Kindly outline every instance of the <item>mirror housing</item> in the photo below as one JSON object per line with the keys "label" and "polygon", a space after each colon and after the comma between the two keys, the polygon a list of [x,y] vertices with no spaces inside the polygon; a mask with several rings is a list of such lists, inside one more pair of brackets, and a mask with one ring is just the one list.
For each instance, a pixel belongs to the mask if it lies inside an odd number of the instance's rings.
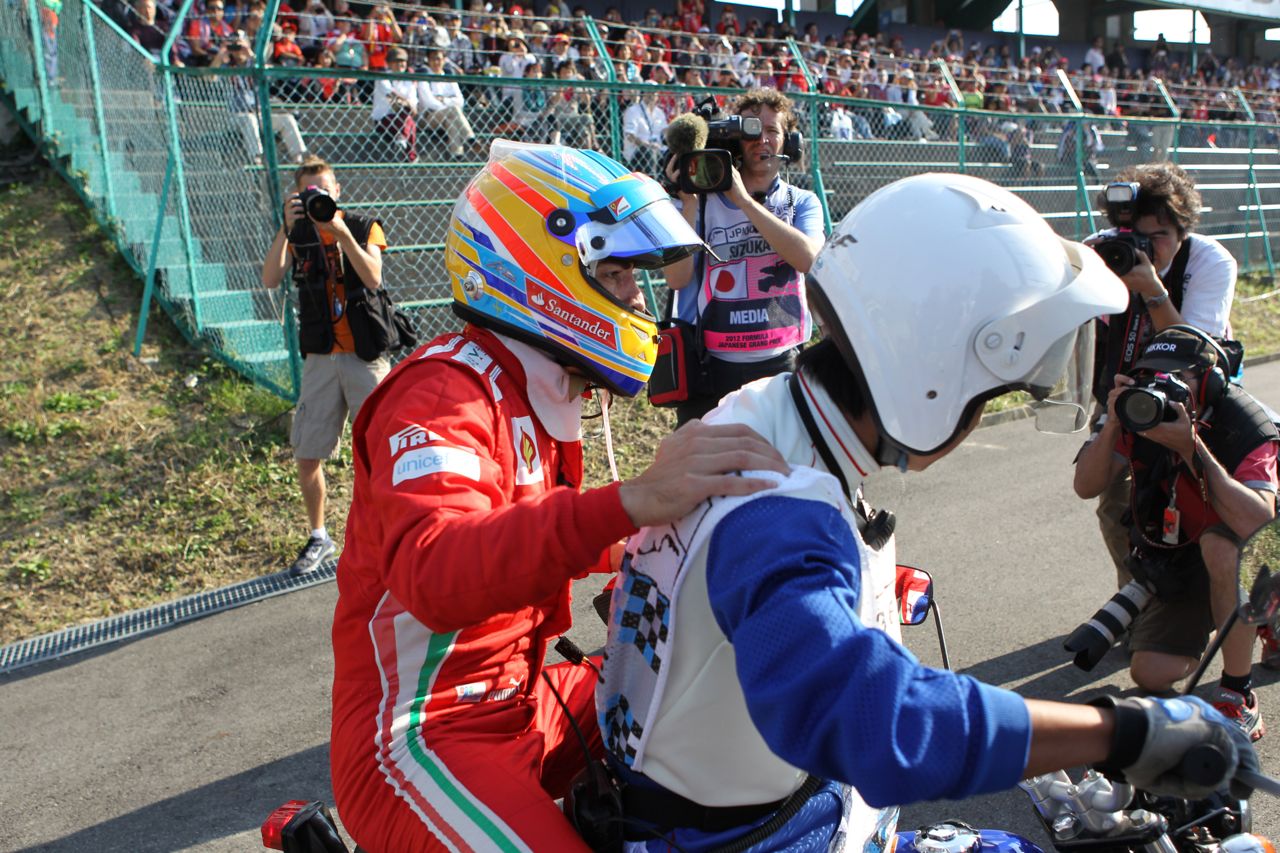
{"label": "mirror housing", "polygon": [[895,584],[895,592],[898,604],[898,612],[899,624],[907,626],[923,624],[926,620],[933,601],[933,580],[928,572],[910,566],[898,565]]}
{"label": "mirror housing", "polygon": [[1241,548],[1237,577],[1239,587],[1244,597],[1239,613],[1240,620],[1250,625],[1259,625],[1275,621],[1280,612],[1280,517],[1265,525],[1253,534]]}

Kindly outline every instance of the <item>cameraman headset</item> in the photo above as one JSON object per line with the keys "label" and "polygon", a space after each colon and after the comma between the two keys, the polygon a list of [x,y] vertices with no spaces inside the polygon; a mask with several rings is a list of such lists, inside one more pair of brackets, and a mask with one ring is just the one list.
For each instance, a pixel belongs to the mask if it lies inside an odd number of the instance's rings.
{"label": "cameraman headset", "polygon": [[[353,422],[365,399],[391,368],[385,353],[369,361],[357,354],[358,344],[346,314],[349,287],[360,286],[374,291],[382,286],[382,253],[387,244],[379,221],[335,208],[342,189],[331,166],[318,156],[308,157],[295,172],[294,191],[285,201],[282,227],[278,230],[263,263],[261,281],[269,290],[278,287],[290,265],[298,292],[299,348],[305,360],[291,434],[300,485],[311,533],[289,570],[292,576],[313,572],[337,549],[325,526],[326,483],[321,462],[336,453],[346,418]],[[303,200],[316,201],[316,189],[327,195],[333,210],[328,219],[315,216]]]}
{"label": "cameraman headset", "polygon": [[[1107,416],[1077,457],[1074,491],[1085,500],[1099,495],[1124,469],[1132,470],[1133,486],[1126,542],[1132,543],[1129,566],[1136,578],[1155,590],[1154,598],[1130,625],[1130,675],[1141,689],[1155,693],[1167,691],[1194,670],[1210,634],[1237,607],[1236,569],[1240,542],[1275,516],[1277,481],[1277,431],[1268,412],[1238,385],[1229,382],[1224,369],[1225,353],[1209,336],[1189,325],[1174,325],[1156,334],[1128,374],[1116,374],[1107,397]],[[1238,624],[1223,642],[1223,676],[1213,704],[1256,741],[1266,731],[1250,681],[1254,629]],[[1137,386],[1170,394],[1146,422],[1157,421],[1148,429],[1132,417],[1144,407],[1125,405]],[[1171,375],[1185,384],[1186,403],[1175,401],[1179,388],[1164,377]]]}
{"label": "cameraman headset", "polygon": [[[754,380],[794,369],[796,352],[811,336],[811,321],[806,305],[805,278],[825,240],[821,203],[814,194],[783,181],[778,172],[790,158],[783,155],[788,136],[796,131],[798,121],[789,98],[774,90],[756,89],[739,96],[728,112],[761,119],[761,138],[741,141],[742,160],[733,170],[733,185],[728,191],[700,196],[679,192],[684,218],[707,241],[715,256],[703,251],[664,269],[668,285],[677,292],[675,316],[696,326],[704,351],[712,391],[689,399],[677,408],[678,424],[702,416],[716,406],[722,396]],[[668,178],[674,180],[674,160],[667,165]]]}
{"label": "cameraman headset", "polygon": [[[1104,193],[1098,200],[1113,228],[1088,237],[1084,242],[1089,246],[1116,235],[1128,217],[1133,231],[1150,239],[1154,257],[1140,253],[1133,269],[1120,277],[1131,293],[1130,304],[1124,313],[1111,316],[1098,337],[1103,347],[1099,354],[1095,393],[1098,405],[1094,418],[1104,413],[1114,375],[1127,372],[1155,333],[1182,322],[1221,340],[1227,335],[1238,264],[1222,244],[1212,238],[1192,232],[1198,222],[1202,201],[1191,177],[1176,164],[1161,162],[1128,167],[1115,180],[1137,184],[1137,195],[1128,211],[1107,203]],[[1130,578],[1124,563],[1129,551],[1128,526],[1121,519],[1128,507],[1129,489],[1127,473],[1122,469],[1115,481],[1099,493],[1097,515],[1105,543],[1117,570],[1118,586],[1123,587]]]}

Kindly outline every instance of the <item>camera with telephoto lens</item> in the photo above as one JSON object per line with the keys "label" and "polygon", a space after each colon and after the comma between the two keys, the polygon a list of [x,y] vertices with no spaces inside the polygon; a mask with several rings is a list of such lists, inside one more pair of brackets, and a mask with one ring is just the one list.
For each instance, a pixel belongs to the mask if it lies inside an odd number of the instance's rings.
{"label": "camera with telephoto lens", "polygon": [[1073,664],[1085,671],[1091,671],[1110,649],[1152,599],[1154,591],[1148,583],[1132,580],[1122,588],[1086,622],[1076,628],[1063,644],[1064,650],[1074,654]]}
{"label": "camera with telephoto lens", "polygon": [[1189,386],[1173,375],[1158,373],[1144,383],[1128,387],[1117,396],[1115,404],[1116,415],[1122,427],[1131,432],[1141,432],[1152,428],[1163,422],[1170,422],[1177,419],[1177,415],[1170,404],[1175,402],[1185,404],[1190,400],[1191,394]]}
{"label": "camera with telephoto lens", "polygon": [[1105,237],[1091,245],[1094,250],[1117,276],[1123,276],[1130,272],[1138,262],[1138,252],[1144,253],[1150,260],[1154,254],[1151,239],[1133,230],[1139,189],[1139,184],[1135,182],[1114,182],[1107,185],[1104,191],[1107,218],[1116,227]]}
{"label": "camera with telephoto lens", "polygon": [[314,222],[329,222],[333,220],[339,208],[335,199],[323,188],[313,185],[309,185],[297,195],[308,217]]}

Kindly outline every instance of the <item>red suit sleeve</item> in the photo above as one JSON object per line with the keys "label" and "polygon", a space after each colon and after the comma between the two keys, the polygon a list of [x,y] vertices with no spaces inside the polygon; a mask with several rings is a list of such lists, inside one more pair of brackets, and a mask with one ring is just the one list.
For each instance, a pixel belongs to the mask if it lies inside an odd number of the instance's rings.
{"label": "red suit sleeve", "polygon": [[[420,622],[438,632],[456,630],[500,614],[545,602],[573,578],[585,574],[610,544],[636,530],[621,504],[617,484],[579,493],[563,485],[514,502],[496,449],[502,414],[482,383],[486,380],[465,367],[437,361],[416,368],[383,394],[356,439],[357,490],[365,532],[378,531],[379,552],[375,555],[383,584]],[[428,433],[414,458],[395,445],[397,436],[412,434],[417,427]]]}

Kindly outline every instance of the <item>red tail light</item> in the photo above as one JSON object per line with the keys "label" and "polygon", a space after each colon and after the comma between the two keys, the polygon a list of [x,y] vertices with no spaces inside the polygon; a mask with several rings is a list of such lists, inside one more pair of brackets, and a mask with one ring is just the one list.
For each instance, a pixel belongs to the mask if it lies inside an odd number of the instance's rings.
{"label": "red tail light", "polygon": [[284,847],[283,838],[284,832],[289,823],[302,811],[312,804],[307,801],[299,800],[293,800],[275,809],[261,825],[261,831],[263,846],[269,849],[283,851]]}
{"label": "red tail light", "polygon": [[348,848],[339,833],[332,815],[323,802],[294,800],[276,809],[260,827],[264,847],[288,853],[348,853]]}

